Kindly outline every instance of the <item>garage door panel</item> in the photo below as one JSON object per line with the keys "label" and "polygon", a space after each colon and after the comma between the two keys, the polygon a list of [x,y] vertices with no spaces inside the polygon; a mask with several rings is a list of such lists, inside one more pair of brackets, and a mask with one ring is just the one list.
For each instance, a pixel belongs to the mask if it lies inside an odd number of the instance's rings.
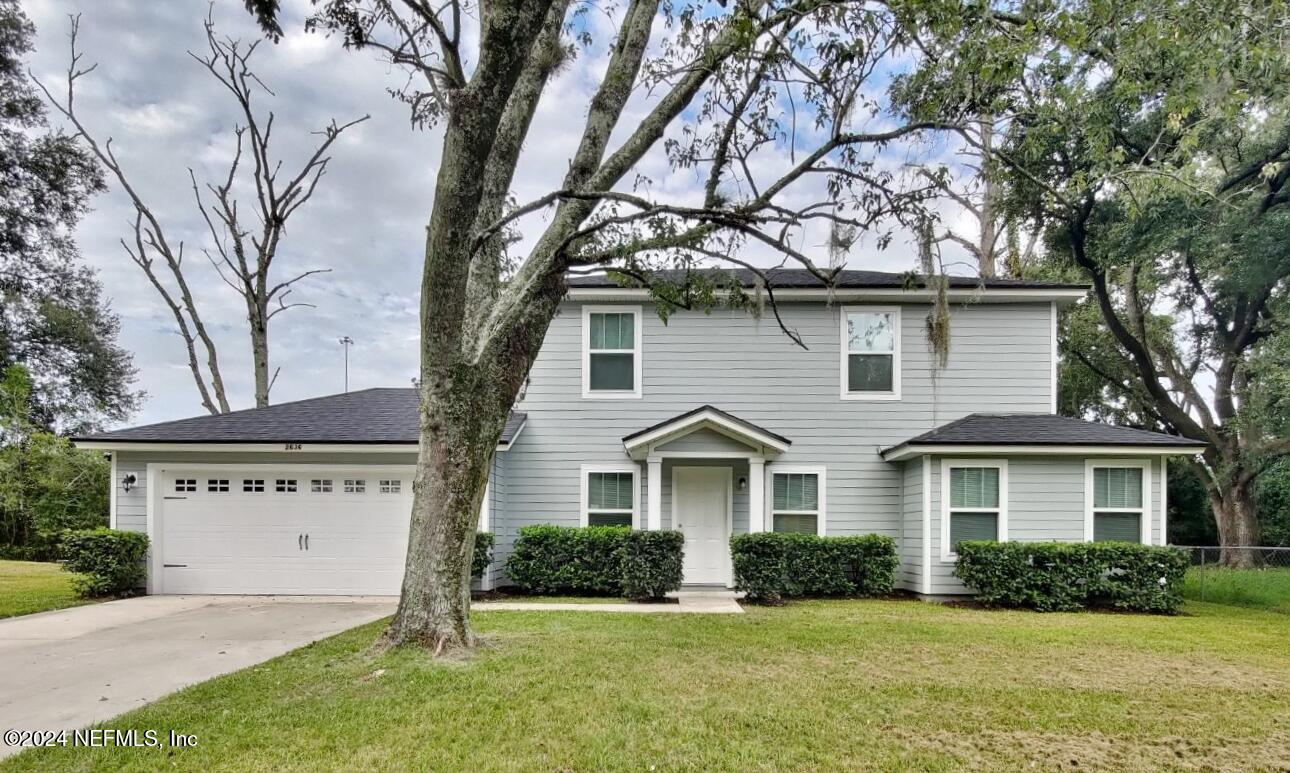
{"label": "garage door panel", "polygon": [[[161,529],[162,591],[166,593],[395,594],[399,592],[405,559],[411,504],[411,473],[356,473],[322,468],[316,471],[244,470],[184,470],[163,474]],[[398,493],[379,493],[379,481],[400,480]],[[263,481],[263,492],[242,492],[243,481]],[[343,491],[346,481],[361,481],[367,490],[362,493]],[[331,492],[311,490],[330,484]],[[308,535],[308,550],[304,549],[304,535]]]}

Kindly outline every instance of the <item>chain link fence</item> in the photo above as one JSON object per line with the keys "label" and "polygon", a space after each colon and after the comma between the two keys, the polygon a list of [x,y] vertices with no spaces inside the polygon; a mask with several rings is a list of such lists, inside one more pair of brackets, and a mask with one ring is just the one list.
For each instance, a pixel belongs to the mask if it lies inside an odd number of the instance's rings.
{"label": "chain link fence", "polygon": [[1194,600],[1260,607],[1290,612],[1290,547],[1254,547],[1176,546],[1191,552],[1191,566],[1186,579],[1185,596]]}

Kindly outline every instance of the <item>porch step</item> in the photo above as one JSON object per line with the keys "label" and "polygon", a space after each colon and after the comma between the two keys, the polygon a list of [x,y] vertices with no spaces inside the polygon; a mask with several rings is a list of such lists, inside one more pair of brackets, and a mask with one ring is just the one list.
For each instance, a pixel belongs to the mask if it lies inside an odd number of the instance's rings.
{"label": "porch step", "polygon": [[691,589],[687,587],[679,591],[668,593],[669,597],[676,598],[682,612],[699,613],[730,614],[743,614],[744,610],[736,601],[742,595],[726,589]]}

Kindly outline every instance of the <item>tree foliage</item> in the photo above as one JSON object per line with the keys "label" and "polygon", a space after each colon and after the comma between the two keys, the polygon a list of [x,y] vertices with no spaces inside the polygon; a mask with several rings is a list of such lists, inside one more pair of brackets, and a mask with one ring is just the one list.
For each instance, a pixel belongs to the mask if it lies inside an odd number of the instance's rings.
{"label": "tree foliage", "polygon": [[67,439],[46,431],[29,420],[35,387],[29,373],[21,366],[10,366],[4,371],[0,386],[0,555],[31,560],[51,560],[57,556],[59,540],[63,531],[107,526],[108,518],[109,464],[99,453],[75,449]]}
{"label": "tree foliage", "polygon": [[103,189],[102,174],[90,155],[68,134],[48,130],[43,106],[23,73],[23,57],[30,52],[34,29],[15,0],[0,0],[0,365],[24,364],[33,379],[29,419],[49,429],[82,430],[129,416],[141,396],[132,389],[134,374],[130,355],[116,343],[120,323],[107,306],[96,274],[83,265],[71,235],[93,195]]}

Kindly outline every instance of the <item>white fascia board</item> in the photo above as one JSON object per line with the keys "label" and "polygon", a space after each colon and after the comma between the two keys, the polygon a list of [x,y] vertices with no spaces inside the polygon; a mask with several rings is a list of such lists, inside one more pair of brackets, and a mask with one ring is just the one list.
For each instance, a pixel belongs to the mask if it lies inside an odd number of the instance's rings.
{"label": "white fascia board", "polygon": [[[85,441],[74,441],[75,447],[86,450],[99,450],[117,452],[191,452],[214,453],[287,453],[298,454],[321,453],[348,453],[365,454],[418,453],[418,443],[351,444],[289,443],[280,442],[268,443],[192,443]],[[506,452],[511,445],[499,443],[495,449],[500,452]]]}
{"label": "white fascia board", "polygon": [[[1075,302],[1087,296],[1088,290],[1075,288],[1033,288],[999,289],[956,288],[948,290],[948,298],[953,301],[1002,302],[1056,302],[1063,305]],[[840,302],[882,300],[916,303],[931,303],[933,298],[925,288],[906,290],[902,288],[839,288],[834,290],[831,297]],[[619,288],[575,287],[568,290],[568,298],[579,301],[616,301],[648,299],[648,291],[640,288]],[[829,292],[822,288],[783,288],[774,290],[776,301],[821,300],[829,298]]]}
{"label": "white fascia board", "polygon": [[699,429],[709,426],[732,438],[750,445],[765,445],[781,453],[788,450],[789,445],[768,434],[731,421],[710,410],[705,410],[681,421],[668,423],[646,434],[633,438],[623,445],[630,456],[635,452],[644,452],[651,444],[678,439]]}
{"label": "white fascia board", "polygon": [[1128,446],[1106,445],[966,445],[931,444],[927,445],[902,445],[880,453],[883,459],[890,462],[899,461],[926,454],[941,456],[980,455],[986,454],[1001,455],[1050,455],[1099,456],[1169,456],[1194,454],[1203,452],[1207,446],[1199,444],[1192,446]]}

